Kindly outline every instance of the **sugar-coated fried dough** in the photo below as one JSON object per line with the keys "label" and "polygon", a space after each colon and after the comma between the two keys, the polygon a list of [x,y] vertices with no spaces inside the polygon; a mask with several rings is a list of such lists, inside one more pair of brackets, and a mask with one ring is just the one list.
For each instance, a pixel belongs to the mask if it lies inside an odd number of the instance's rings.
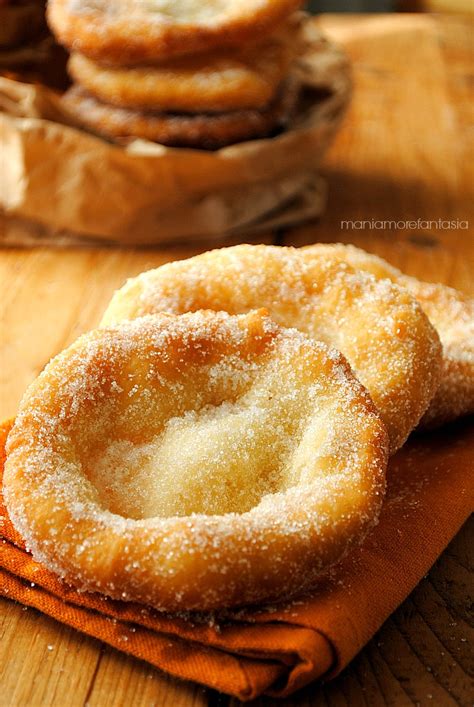
{"label": "sugar-coated fried dough", "polygon": [[170,263],[129,280],[114,296],[103,318],[104,325],[157,312],[179,313],[200,309],[222,310],[235,314],[263,306],[281,326],[294,327],[342,352],[372,397],[388,430],[392,453],[402,445],[425,411],[439,383],[441,363],[441,348],[438,336],[419,305],[408,292],[387,281],[379,281],[367,273],[357,272],[338,258],[305,256],[303,252],[293,248],[242,245],[208,252],[187,260]]}
{"label": "sugar-coated fried dough", "polygon": [[222,112],[240,109],[263,108],[273,100],[299,49],[299,20],[295,18],[276,33],[255,44],[220,50],[209,53],[177,58],[159,65],[128,68],[103,66],[78,53],[72,53],[68,68],[73,79],[100,101],[127,108],[184,112]]}
{"label": "sugar-coated fried dough", "polygon": [[318,244],[304,249],[306,253],[320,255],[325,252],[330,257],[339,257],[354,267],[371,273],[378,278],[387,278],[408,290],[418,300],[431,322],[438,332],[443,348],[443,365],[440,384],[428,409],[421,421],[421,427],[434,428],[451,421],[463,415],[474,414],[474,300],[454,289],[441,284],[420,281],[413,277],[407,276],[381,258],[350,245],[338,244]]}
{"label": "sugar-coated fried dough", "polygon": [[69,48],[93,59],[113,65],[145,64],[184,54],[193,54],[220,47],[239,46],[243,43],[256,40],[269,33],[303,4],[300,0],[197,0],[73,0],[50,0],[48,7],[48,21],[58,39]]}
{"label": "sugar-coated fried dough", "polygon": [[75,85],[62,96],[62,105],[76,123],[102,136],[114,139],[141,138],[171,146],[192,147],[212,149],[248,139],[263,137],[286,125],[296,105],[299,87],[294,81],[288,81],[283,85],[274,101],[266,108],[259,110],[252,109],[231,111],[217,114],[183,114],[132,110],[108,105],[99,101]]}
{"label": "sugar-coated fried dough", "polygon": [[215,608],[286,598],[311,586],[349,547],[360,542],[377,518],[383,499],[387,453],[387,433],[366,391],[355,378],[342,355],[294,330],[282,329],[260,311],[234,317],[224,313],[200,312],[181,316],[157,315],[88,333],[52,361],[27,391],[8,439],[4,481],[5,498],[10,517],[35,559],[77,587],[170,610]]}

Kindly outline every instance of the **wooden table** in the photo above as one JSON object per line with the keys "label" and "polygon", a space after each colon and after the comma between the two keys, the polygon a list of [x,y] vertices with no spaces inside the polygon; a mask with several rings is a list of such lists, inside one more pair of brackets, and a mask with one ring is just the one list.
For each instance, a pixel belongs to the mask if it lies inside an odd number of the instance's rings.
{"label": "wooden table", "polygon": [[[323,28],[346,47],[353,60],[356,86],[353,104],[344,127],[327,158],[324,169],[330,188],[328,211],[319,223],[268,236],[269,242],[302,244],[319,240],[353,242],[380,254],[413,275],[453,285],[473,293],[474,256],[472,199],[474,131],[470,92],[473,88],[472,29],[467,19],[410,15],[349,17],[332,15],[319,20]],[[465,527],[417,588],[340,677],[327,686],[311,686],[284,704],[293,706],[386,705],[468,705],[473,700],[468,675],[470,629],[467,614],[469,594],[468,573],[473,534]],[[97,322],[114,289],[127,277],[172,259],[186,257],[199,251],[195,248],[148,250],[74,249],[12,249],[1,252],[1,416],[13,415],[25,386],[38,374],[49,358]],[[191,707],[236,705],[236,701],[192,684],[181,683],[33,611],[7,601],[1,601],[0,704],[11,706],[62,705]],[[470,230],[423,223],[415,229],[399,224],[399,229],[341,230],[341,220],[438,220],[470,220]],[[274,701],[260,700],[257,705],[271,705]]]}

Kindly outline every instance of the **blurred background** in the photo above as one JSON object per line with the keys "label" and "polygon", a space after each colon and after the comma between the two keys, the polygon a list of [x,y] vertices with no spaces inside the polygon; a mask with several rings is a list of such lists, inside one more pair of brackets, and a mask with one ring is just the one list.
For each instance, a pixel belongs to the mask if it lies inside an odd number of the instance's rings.
{"label": "blurred background", "polygon": [[[341,214],[393,217],[401,215],[434,217],[458,216],[459,179],[467,186],[472,181],[467,159],[453,166],[459,152],[458,144],[467,149],[472,137],[471,96],[474,0],[308,0],[305,7],[316,15],[315,26],[346,53],[351,62],[355,87],[348,117],[333,148],[325,158],[323,176],[329,192],[326,214],[320,218],[318,238],[323,238],[323,229],[339,234]],[[58,107],[58,91],[62,93],[71,83],[66,72],[67,52],[58,45],[49,31],[45,19],[46,0],[0,0],[0,79],[6,78],[3,95],[0,88],[0,111],[22,118],[40,117],[61,124],[71,125]],[[31,170],[29,178],[22,182],[12,168],[15,198],[1,185],[13,212],[40,222],[54,193],[65,201],[65,183],[72,188],[80,182],[75,171],[71,180],[49,174],[45,179],[45,167],[56,155],[55,148],[42,160],[32,151],[41,168]],[[60,218],[54,208],[48,214],[56,228],[69,228],[72,221],[75,231],[84,232],[76,225],[88,223],[87,233],[97,237],[100,233],[89,222],[96,213],[87,199],[81,199],[87,206],[75,209],[68,203]],[[102,193],[110,194],[116,205],[110,212],[110,230],[115,238],[124,208],[115,188],[106,190],[113,181],[107,171],[107,178],[93,178],[101,187],[93,191],[98,204],[102,204]],[[157,209],[157,197],[146,178],[142,178],[150,213]],[[0,243],[7,230],[10,243],[26,240],[23,232],[18,236],[1,223],[5,213],[0,212]],[[48,198],[37,197],[33,207],[22,186],[37,184],[41,194],[46,193]],[[316,213],[316,203],[325,203],[324,184],[306,199]],[[271,182],[268,171],[259,164],[259,179],[267,185]],[[13,156],[17,164],[31,165],[19,149]],[[260,192],[249,200],[265,204],[267,213],[272,211]],[[195,220],[180,216],[179,223],[186,229]],[[467,200],[463,197],[458,217],[464,218]],[[90,181],[85,163],[81,161],[83,178]],[[102,168],[104,159],[93,164],[93,173]],[[286,190],[278,203],[291,203]],[[30,89],[31,84],[39,88],[40,100]],[[56,89],[45,98],[44,87]],[[285,168],[284,178],[293,179],[295,172],[288,174]],[[311,96],[311,101],[325,98],[321,94]],[[311,173],[319,169],[320,154]],[[423,193],[426,197],[426,209],[421,207]],[[129,183],[139,183],[135,175]],[[59,160],[57,169],[67,162]],[[85,128],[77,137],[88,134]],[[245,202],[239,193],[239,205]]]}
{"label": "blurred background", "polygon": [[391,0],[321,0],[314,0],[309,3],[309,8],[313,13],[326,12],[384,12],[393,11],[395,3]]}
{"label": "blurred background", "polygon": [[417,12],[421,11],[434,12],[474,12],[474,4],[473,0],[311,0],[308,5],[311,12],[315,13],[326,12],[388,12],[393,11],[398,12],[402,11]]}

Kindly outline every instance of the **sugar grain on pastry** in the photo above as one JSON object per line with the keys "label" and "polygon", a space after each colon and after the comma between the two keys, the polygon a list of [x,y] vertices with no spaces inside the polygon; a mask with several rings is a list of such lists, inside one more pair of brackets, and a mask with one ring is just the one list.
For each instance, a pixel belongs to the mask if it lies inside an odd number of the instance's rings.
{"label": "sugar grain on pastry", "polygon": [[356,379],[342,355],[294,330],[282,329],[260,311],[238,316],[212,312],[149,316],[86,334],[52,361],[27,391],[8,439],[4,483],[5,500],[12,522],[37,560],[78,588],[142,602],[161,609],[207,609],[288,597],[310,586],[376,523],[383,496],[388,443],[386,431],[367,392]]}

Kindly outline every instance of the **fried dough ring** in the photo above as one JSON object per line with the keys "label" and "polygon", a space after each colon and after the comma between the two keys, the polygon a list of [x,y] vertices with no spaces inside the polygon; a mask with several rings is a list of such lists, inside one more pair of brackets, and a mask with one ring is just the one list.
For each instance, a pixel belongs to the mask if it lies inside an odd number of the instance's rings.
{"label": "fried dough ring", "polygon": [[295,248],[243,245],[208,252],[187,260],[170,263],[130,280],[114,295],[102,321],[103,325],[162,311],[177,313],[211,308],[236,314],[260,306],[267,308],[273,318],[282,326],[292,326],[340,350],[351,364],[357,376],[369,391],[388,430],[392,453],[400,447],[425,411],[439,383],[441,352],[438,336],[419,306],[407,292],[386,281],[380,282],[366,273],[358,273],[336,258],[306,258]]}
{"label": "fried dough ring", "polygon": [[120,66],[151,63],[175,56],[203,52],[216,48],[235,46],[260,39],[264,35],[269,33],[303,4],[300,0],[224,0],[212,3],[195,1],[194,14],[189,14],[192,3],[175,0],[171,3],[158,0],[155,4],[168,5],[168,12],[154,12],[149,3],[146,12],[143,2],[131,0],[108,2],[104,0],[49,0],[47,16],[49,24],[59,41],[71,49],[103,63]]}
{"label": "fried dough ring", "polygon": [[78,53],[73,53],[69,61],[68,70],[74,80],[100,101],[121,107],[136,109],[202,113],[264,108],[273,100],[298,51],[298,24],[296,20],[287,24],[277,34],[264,38],[260,43],[172,60],[158,66],[143,66],[131,68],[104,67]]}
{"label": "fried dough ring", "polygon": [[5,501],[12,521],[36,559],[77,587],[145,603],[166,610],[205,609],[276,599],[306,589],[354,543],[358,543],[377,518],[383,497],[387,447],[387,434],[368,394],[354,377],[343,356],[293,330],[281,329],[260,311],[234,318],[224,313],[200,312],[181,316],[159,315],[88,333],[50,363],[26,393],[8,440],[4,482]]}
{"label": "fried dough ring", "polygon": [[264,137],[287,123],[296,105],[298,90],[297,84],[289,80],[281,89],[275,100],[263,110],[240,110],[217,114],[180,114],[138,111],[108,105],[100,102],[75,85],[62,96],[62,105],[75,122],[97,134],[111,139],[125,139],[140,138],[170,146],[214,149],[244,140]]}
{"label": "fried dough ring", "polygon": [[443,363],[440,384],[420,424],[425,428],[434,428],[451,421],[463,415],[474,414],[474,300],[454,289],[438,283],[424,282],[404,274],[381,258],[350,245],[338,244],[317,244],[303,249],[307,254],[319,256],[326,253],[330,258],[338,257],[355,268],[369,272],[378,278],[387,278],[408,290],[418,301],[438,333],[443,347]]}

